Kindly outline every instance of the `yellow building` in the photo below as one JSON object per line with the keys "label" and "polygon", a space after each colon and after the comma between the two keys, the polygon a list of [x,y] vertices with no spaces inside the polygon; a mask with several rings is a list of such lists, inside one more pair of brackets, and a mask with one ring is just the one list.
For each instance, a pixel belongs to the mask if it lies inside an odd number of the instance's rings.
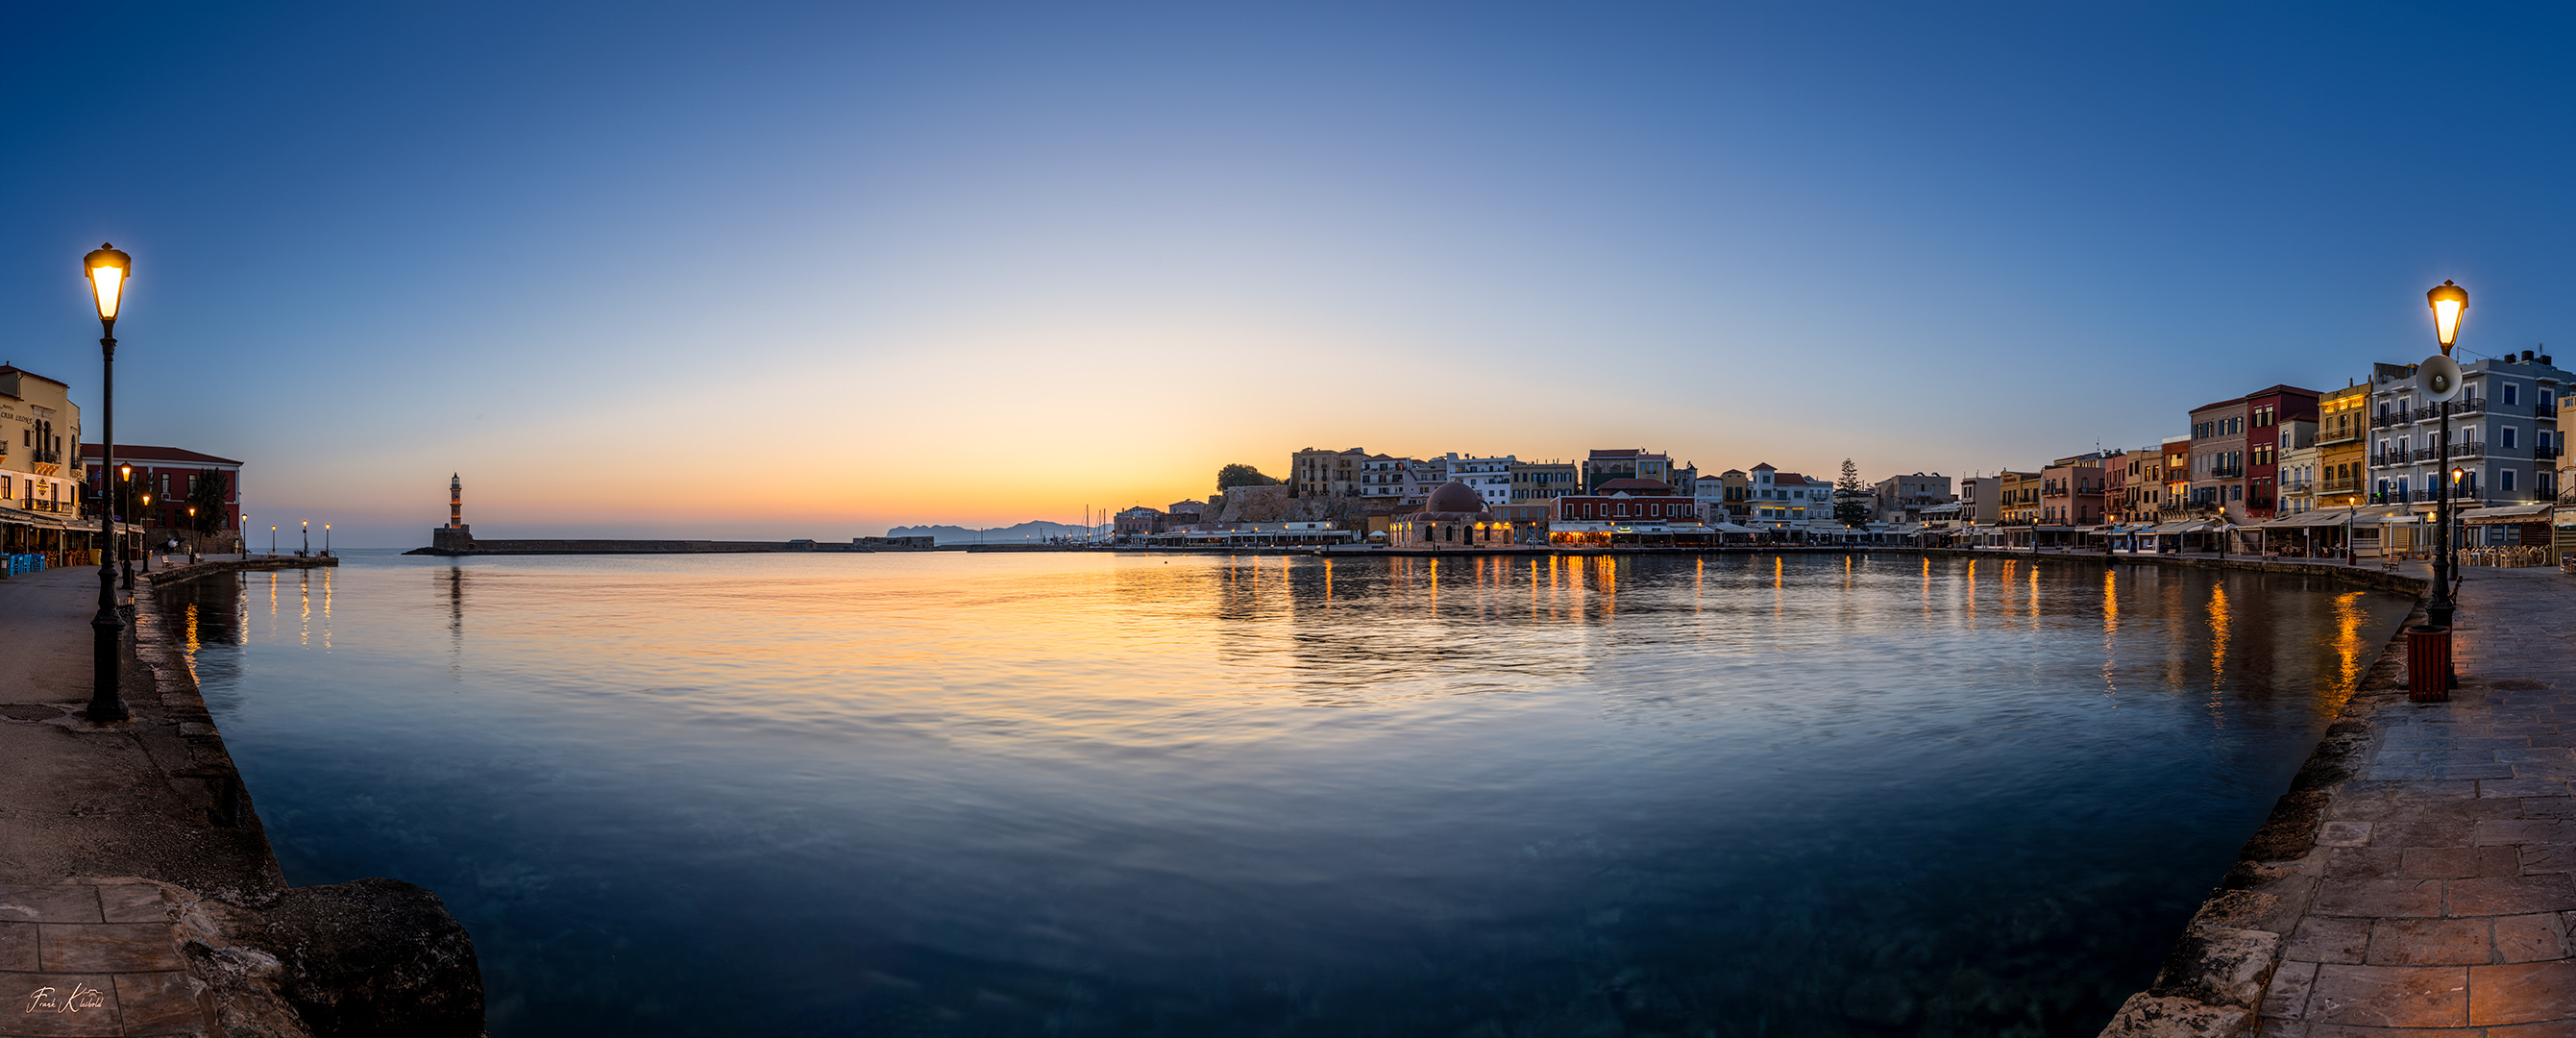
{"label": "yellow building", "polygon": [[0,554],[46,554],[50,565],[65,565],[67,551],[90,544],[87,532],[78,528],[86,472],[80,459],[81,428],[79,410],[68,398],[66,383],[0,364]]}
{"label": "yellow building", "polygon": [[2345,508],[2365,504],[2368,426],[2366,411],[2372,387],[2355,385],[2342,390],[2320,394],[2316,438],[2319,453],[2312,499],[2314,509]]}

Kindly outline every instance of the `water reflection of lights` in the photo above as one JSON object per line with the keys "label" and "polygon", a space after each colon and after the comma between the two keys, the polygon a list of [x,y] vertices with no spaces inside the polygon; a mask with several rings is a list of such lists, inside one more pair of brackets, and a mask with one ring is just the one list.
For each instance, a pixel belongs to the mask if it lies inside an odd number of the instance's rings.
{"label": "water reflection of lights", "polygon": [[2230,632],[2230,618],[2229,603],[2222,577],[2219,582],[2213,583],[2208,611],[2211,635],[2212,704],[2225,686],[2225,668]]}
{"label": "water reflection of lights", "polygon": [[2102,589],[2104,650],[2103,675],[2106,695],[2114,694],[2118,691],[2116,670],[2117,654],[2116,636],[2119,625],[2119,607],[2115,567],[2105,567]]}

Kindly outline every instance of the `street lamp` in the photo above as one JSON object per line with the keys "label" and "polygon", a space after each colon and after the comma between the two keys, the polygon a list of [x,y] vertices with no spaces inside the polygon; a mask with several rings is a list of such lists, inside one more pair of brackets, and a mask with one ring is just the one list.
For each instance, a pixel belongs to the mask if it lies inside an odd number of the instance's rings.
{"label": "street lamp", "polygon": [[[132,467],[128,465],[117,466],[120,484],[114,496],[110,511],[121,514],[122,510],[132,498]],[[117,546],[117,554],[122,567],[122,582],[124,589],[130,592],[134,586],[133,565],[123,547],[123,541],[120,536]]]}
{"label": "street lamp", "polygon": [[272,549],[269,554],[273,557],[277,554],[277,533],[278,527],[272,523],[271,529],[272,535]]}
{"label": "street lamp", "polygon": [[[93,690],[85,715],[94,723],[124,721],[131,716],[119,692],[119,665],[124,624],[117,599],[117,559],[101,559],[99,607],[93,619]],[[130,256],[106,243],[84,256],[83,268],[92,288],[97,314],[102,323],[102,467],[116,469],[113,429],[113,393],[114,323],[120,309],[122,292],[130,271]],[[101,510],[102,538],[105,545],[116,545],[114,503]],[[119,546],[115,555],[124,555]]]}
{"label": "street lamp", "polygon": [[[147,493],[141,495],[139,504],[143,515],[148,517],[151,503],[151,495]],[[148,574],[150,570],[151,559],[150,546],[148,542],[144,547],[144,571]],[[147,525],[147,534],[149,529]]]}
{"label": "street lamp", "polygon": [[188,507],[189,523],[188,531],[191,535],[188,542],[189,563],[194,564],[197,560],[197,507],[192,505]]}
{"label": "street lamp", "polygon": [[[2451,596],[2450,481],[2440,481],[2437,503],[2437,529],[2433,592],[2426,604],[2428,625],[2446,628],[2451,627],[2456,604]],[[2466,291],[2447,279],[2443,284],[2427,291],[2428,304],[2434,313],[2438,345],[2446,364],[2456,342],[2460,319],[2467,304]],[[2439,457],[2446,466],[2451,456],[2450,395],[2456,392],[2456,385],[2435,387],[2440,399]]]}
{"label": "street lamp", "polygon": [[323,554],[326,558],[331,555],[331,524],[326,522],[325,526],[326,530],[326,546]]}
{"label": "street lamp", "polygon": [[306,557],[310,555],[309,542],[309,520],[302,520],[301,525],[302,546],[299,552],[299,557]]}

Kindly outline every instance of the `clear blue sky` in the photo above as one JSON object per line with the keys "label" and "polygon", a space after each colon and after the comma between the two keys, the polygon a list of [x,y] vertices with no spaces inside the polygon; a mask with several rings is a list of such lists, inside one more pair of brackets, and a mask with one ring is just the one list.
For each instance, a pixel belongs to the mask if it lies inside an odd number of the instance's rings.
{"label": "clear blue sky", "polygon": [[120,439],[243,457],[253,521],[333,518],[357,545],[416,546],[442,517],[447,473],[463,470],[478,533],[537,535],[573,530],[839,538],[909,522],[999,523],[1202,494],[1217,465],[1240,459],[1276,472],[1298,446],[1569,457],[1599,446],[1660,447],[1701,465],[1965,473],[2175,434],[2188,407],[2280,381],[2322,388],[2431,351],[2423,290],[2454,277],[2473,293],[2463,346],[2496,353],[2555,339],[2576,358],[2566,9],[2239,5],[1021,5],[588,7],[411,3],[278,9],[156,4],[17,9],[0,44],[0,358],[96,391],[96,337],[76,262],[102,240],[132,251],[137,269],[121,334]]}

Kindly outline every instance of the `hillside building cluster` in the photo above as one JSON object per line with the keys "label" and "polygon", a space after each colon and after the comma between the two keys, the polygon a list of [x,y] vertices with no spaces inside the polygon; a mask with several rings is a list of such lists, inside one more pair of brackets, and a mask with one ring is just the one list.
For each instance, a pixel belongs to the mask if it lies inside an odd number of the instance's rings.
{"label": "hillside building cluster", "polygon": [[2226,551],[2371,557],[2420,553],[2434,542],[2434,502],[2447,478],[2463,547],[2536,547],[2554,564],[2562,548],[2576,547],[2576,497],[2560,497],[2576,475],[2566,464],[2563,431],[2576,376],[2535,350],[2463,364],[2462,392],[2450,409],[2451,445],[2447,456],[2438,448],[2441,413],[2418,389],[2412,364],[2379,364],[2335,391],[2275,384],[2188,410],[2178,433],[2151,443],[2063,455],[2042,464],[1959,478],[1933,473],[1896,474],[1856,488],[1762,464],[1710,473],[1646,448],[1595,449],[1578,460],[1523,461],[1519,456],[1451,453],[1431,458],[1398,457],[1355,448],[1295,450],[1279,487],[1228,487],[1217,499],[1127,509],[1116,516],[1113,537],[1121,543],[1179,545],[1360,544],[1459,550],[1542,546],[1854,542],[2138,552]]}

